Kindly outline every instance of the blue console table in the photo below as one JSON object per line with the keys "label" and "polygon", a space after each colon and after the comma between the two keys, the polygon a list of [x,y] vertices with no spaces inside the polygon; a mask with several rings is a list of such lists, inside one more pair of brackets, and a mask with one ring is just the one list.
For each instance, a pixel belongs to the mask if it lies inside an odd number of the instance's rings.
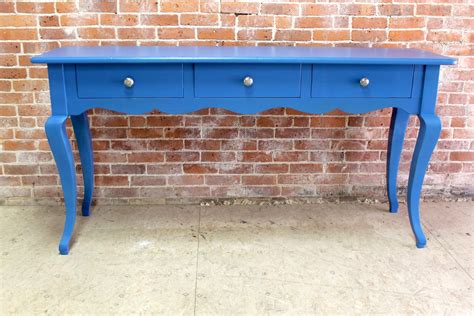
{"label": "blue console table", "polygon": [[59,246],[60,254],[67,254],[76,219],[77,188],[73,156],[65,127],[66,120],[70,117],[77,141],[84,179],[84,196],[81,215],[89,216],[93,190],[93,151],[86,110],[93,108],[102,108],[130,114],[145,113],[155,109],[172,114],[182,114],[209,107],[222,107],[243,114],[252,114],[274,107],[288,107],[314,114],[321,114],[337,108],[350,113],[363,113],[389,107],[393,109],[389,136],[387,166],[387,189],[391,212],[397,212],[396,178],[409,115],[417,115],[420,121],[420,128],[410,168],[407,198],[410,223],[419,248],[425,247],[426,239],[420,224],[419,203],[423,179],[441,130],[441,124],[435,110],[440,65],[456,64],[454,59],[415,49],[389,49],[290,47],[63,47],[32,58],[32,63],[46,63],[48,67],[52,107],[52,114],[45,124],[46,132],[59,172],[65,201],[66,217],[64,230]]}

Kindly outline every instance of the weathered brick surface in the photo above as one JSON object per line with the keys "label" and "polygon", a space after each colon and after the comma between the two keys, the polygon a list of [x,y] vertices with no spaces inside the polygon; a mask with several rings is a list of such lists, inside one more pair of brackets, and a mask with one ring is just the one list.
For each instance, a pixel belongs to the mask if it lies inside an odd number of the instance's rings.
{"label": "weathered brick surface", "polygon": [[[31,56],[60,46],[75,45],[254,45],[396,47],[420,48],[459,58],[457,66],[442,68],[437,111],[442,117],[443,131],[426,178],[425,192],[433,196],[472,194],[474,170],[474,120],[472,104],[474,100],[473,7],[468,0],[415,1],[411,0],[354,2],[348,0],[332,1],[290,0],[286,1],[170,0],[114,0],[100,1],[79,0],[66,2],[5,1],[0,4],[0,203],[21,203],[48,200],[57,201],[60,197],[59,178],[42,128],[49,113],[49,90],[45,66],[29,64]],[[221,109],[204,109],[188,115],[170,116],[157,111],[145,116],[126,116],[103,110],[93,110],[90,114],[96,165],[96,198],[99,203],[164,198],[189,199],[205,197],[344,196],[384,198],[386,145],[391,110],[382,110],[369,115],[350,115],[337,110],[323,116],[311,116],[288,108],[268,110],[258,115],[240,115]],[[400,182],[402,189],[406,185],[410,161],[419,123],[413,118],[410,122],[400,168]],[[82,181],[78,164],[78,179]],[[74,148],[75,142],[69,129]]]}

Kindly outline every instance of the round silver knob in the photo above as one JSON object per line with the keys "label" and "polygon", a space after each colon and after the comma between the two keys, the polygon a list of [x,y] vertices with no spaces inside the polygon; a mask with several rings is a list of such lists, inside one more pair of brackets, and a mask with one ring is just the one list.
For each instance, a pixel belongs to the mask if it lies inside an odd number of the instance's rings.
{"label": "round silver knob", "polygon": [[243,80],[243,82],[244,86],[249,87],[253,85],[253,78],[249,76],[246,76]]}
{"label": "round silver knob", "polygon": [[370,81],[367,77],[365,77],[361,79],[360,80],[359,82],[361,87],[367,87],[369,85]]}
{"label": "round silver knob", "polygon": [[129,88],[133,87],[134,83],[134,82],[133,78],[129,77],[128,77],[124,79],[123,83],[125,87]]}

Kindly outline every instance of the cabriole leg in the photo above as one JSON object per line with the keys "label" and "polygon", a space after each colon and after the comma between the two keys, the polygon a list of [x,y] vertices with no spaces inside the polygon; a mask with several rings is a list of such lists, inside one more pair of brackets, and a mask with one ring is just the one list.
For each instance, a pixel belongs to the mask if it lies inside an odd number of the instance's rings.
{"label": "cabriole leg", "polygon": [[69,245],[74,229],[76,217],[76,201],[77,197],[76,180],[73,154],[69,140],[66,132],[65,123],[67,119],[67,116],[52,116],[46,121],[45,126],[46,134],[53,154],[60,177],[63,191],[66,211],[66,216],[63,234],[60,241],[59,248],[60,254],[66,255],[69,251]]}
{"label": "cabriole leg", "polygon": [[396,213],[398,209],[397,188],[397,179],[399,164],[403,146],[404,139],[409,117],[409,113],[399,108],[393,108],[388,141],[388,146],[386,172],[387,192],[390,208],[390,212]]}
{"label": "cabriole leg", "polygon": [[432,114],[419,114],[420,124],[420,128],[411,164],[408,185],[407,200],[410,223],[414,234],[416,238],[416,246],[419,248],[423,248],[426,244],[426,238],[421,227],[419,209],[420,199],[420,195],[424,178],[431,156],[439,137],[441,129],[441,121],[436,115]]}
{"label": "cabriole leg", "polygon": [[84,187],[84,197],[82,205],[82,216],[89,216],[93,193],[94,185],[94,168],[93,157],[92,140],[89,127],[88,117],[86,112],[79,115],[72,115],[71,119],[74,131],[77,141],[78,147],[82,168]]}

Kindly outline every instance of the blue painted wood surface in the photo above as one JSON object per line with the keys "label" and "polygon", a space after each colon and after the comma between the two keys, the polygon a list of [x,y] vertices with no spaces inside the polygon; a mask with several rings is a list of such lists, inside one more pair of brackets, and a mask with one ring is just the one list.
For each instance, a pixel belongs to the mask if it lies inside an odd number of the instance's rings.
{"label": "blue painted wood surface", "polygon": [[65,127],[65,123],[68,116],[52,116],[46,121],[45,126],[46,135],[53,154],[60,177],[64,196],[66,213],[65,220],[65,224],[63,234],[60,240],[59,248],[60,254],[68,254],[69,250],[69,245],[73,232],[76,219],[76,202],[77,198],[76,179],[74,160],[71,147]]}
{"label": "blue painted wood surface", "polygon": [[[238,64],[224,65],[215,63],[213,64],[199,64],[195,65],[194,76],[194,95],[197,97],[217,97],[254,98],[261,97],[286,98],[291,97],[296,98],[300,96],[301,86],[301,64]],[[252,85],[248,87],[243,84],[243,79],[249,75],[253,80]]]}
{"label": "blue painted wood surface", "polygon": [[[77,192],[73,156],[64,125],[67,118],[71,117],[78,144],[83,172],[85,190],[82,211],[83,215],[88,216],[93,192],[93,150],[86,111],[93,108],[102,108],[130,114],[146,113],[154,109],[173,114],[186,113],[209,107],[222,107],[238,113],[250,114],[276,107],[290,107],[307,113],[318,114],[338,109],[351,113],[364,113],[383,108],[393,108],[388,145],[387,170],[387,192],[392,213],[398,210],[396,179],[406,126],[410,115],[418,116],[421,125],[411,165],[407,198],[410,222],[418,247],[424,247],[427,241],[420,224],[419,203],[423,180],[430,158],[438,139],[441,127],[439,118],[434,114],[440,65],[455,64],[455,59],[414,49],[378,49],[295,47],[65,47],[33,58],[31,62],[48,63],[52,108],[52,115],[46,123],[46,133],[60,174],[66,207],[66,223],[60,243],[60,254],[68,254],[75,221]],[[254,81],[251,86],[243,86],[243,79],[250,75]],[[133,77],[133,87],[124,87],[125,77]],[[361,76],[371,80],[367,88],[360,85]]]}
{"label": "blue painted wood surface", "polygon": [[284,47],[280,46],[238,47],[221,47],[199,46],[195,47],[161,46],[106,46],[100,47],[71,46],[56,49],[33,58],[32,63],[132,63],[232,63],[244,63],[248,62],[263,63],[320,63],[378,64],[443,65],[455,64],[456,60],[448,57],[421,50],[413,49],[340,47],[335,48],[325,47]]}
{"label": "blue painted wood surface", "polygon": [[[371,98],[375,97],[392,98],[410,98],[412,93],[414,70],[414,65],[343,65],[326,64],[313,66],[312,87],[312,97],[327,97],[332,98],[336,97],[347,98]],[[370,79],[369,85],[365,87],[361,86],[359,82],[361,78],[366,78]]]}
{"label": "blue painted wood surface", "polygon": [[[182,64],[152,64],[145,67],[142,65],[128,65],[125,67],[119,64],[97,65],[87,64],[76,65],[77,89],[79,98],[115,98],[129,97],[133,98],[172,97],[183,97],[183,75]],[[123,80],[128,77],[133,78],[134,82],[133,88],[128,88],[123,85]]]}
{"label": "blue painted wood surface", "polygon": [[390,212],[395,213],[397,212],[399,207],[397,195],[397,179],[399,164],[403,147],[403,143],[409,119],[409,113],[400,108],[394,108],[392,112],[388,141],[387,156],[386,181],[387,181],[387,192],[390,208]]}
{"label": "blue painted wood surface", "polygon": [[93,193],[94,183],[94,168],[93,155],[92,140],[87,113],[86,111],[78,115],[71,115],[71,120],[76,138],[81,162],[84,186],[84,196],[82,206],[82,216],[89,216]]}

